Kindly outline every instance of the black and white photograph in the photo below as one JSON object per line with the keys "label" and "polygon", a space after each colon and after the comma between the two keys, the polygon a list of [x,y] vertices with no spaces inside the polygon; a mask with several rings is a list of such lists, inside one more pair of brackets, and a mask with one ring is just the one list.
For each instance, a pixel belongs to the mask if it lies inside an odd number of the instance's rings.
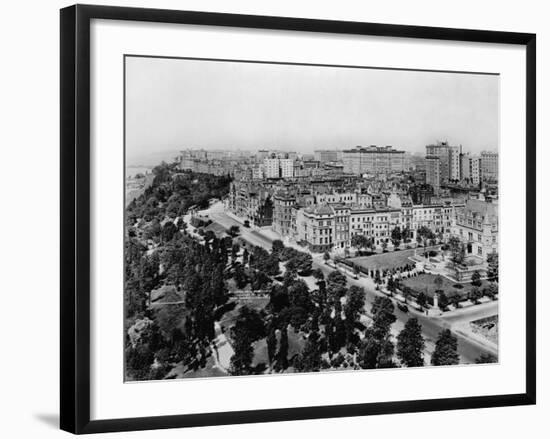
{"label": "black and white photograph", "polygon": [[126,382],[274,374],[323,373],[369,373],[370,369],[480,366],[499,362],[499,300],[515,300],[499,296],[499,133],[500,77],[498,73],[392,69],[369,66],[322,65],[134,55],[124,55],[124,353]]}

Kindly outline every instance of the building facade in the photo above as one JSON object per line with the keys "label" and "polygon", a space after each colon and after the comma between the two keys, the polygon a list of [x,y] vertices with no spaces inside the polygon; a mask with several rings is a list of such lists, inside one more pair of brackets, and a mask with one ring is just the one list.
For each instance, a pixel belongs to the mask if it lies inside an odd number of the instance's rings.
{"label": "building facade", "polygon": [[499,172],[499,156],[498,152],[487,151],[483,151],[480,156],[481,164],[481,171],[483,179],[488,180],[498,180]]}
{"label": "building facade", "polygon": [[490,254],[494,252],[498,252],[498,204],[476,199],[469,199],[462,208],[457,209],[456,218],[453,229],[453,235],[458,237],[465,245],[467,255],[474,255],[484,259]]}
{"label": "building facade", "polygon": [[336,162],[342,159],[342,152],[337,150],[315,150],[314,153],[315,160],[320,162],[323,163],[332,162]]}
{"label": "building facade", "polygon": [[390,146],[382,147],[372,145],[368,147],[357,146],[355,149],[343,150],[343,167],[344,173],[347,173],[359,175],[369,173],[376,174],[380,173],[401,172],[406,169],[405,156],[405,152],[396,150]]}
{"label": "building facade", "polygon": [[436,195],[440,193],[441,187],[441,161],[440,157],[434,155],[426,156],[426,184],[430,185],[433,189],[433,193]]}

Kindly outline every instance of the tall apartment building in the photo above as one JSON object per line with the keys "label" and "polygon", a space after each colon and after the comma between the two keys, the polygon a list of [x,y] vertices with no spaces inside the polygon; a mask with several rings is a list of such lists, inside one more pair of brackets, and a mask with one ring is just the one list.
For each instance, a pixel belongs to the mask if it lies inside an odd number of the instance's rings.
{"label": "tall apartment building", "polygon": [[427,155],[425,159],[426,173],[426,184],[430,185],[433,189],[434,194],[438,195],[440,191],[441,181],[442,181],[441,174],[442,162],[440,157],[433,155]]}
{"label": "tall apartment building", "polygon": [[471,183],[475,185],[479,185],[482,179],[483,174],[482,170],[481,159],[480,157],[471,157],[470,160],[470,179]]}
{"label": "tall apartment building", "polygon": [[315,160],[320,162],[322,163],[339,161],[342,157],[342,152],[337,150],[315,150],[314,153]]}
{"label": "tall apartment building", "polygon": [[357,146],[353,149],[343,151],[343,156],[344,172],[358,175],[366,173],[381,173],[400,172],[406,170],[405,152],[396,150],[391,146],[380,147],[372,145],[368,147]]}
{"label": "tall apartment building", "polygon": [[460,162],[461,154],[461,150],[462,150],[461,146],[449,146],[449,180],[457,182],[461,180],[461,160]]}
{"label": "tall apartment building", "polygon": [[481,158],[476,156],[471,156],[468,154],[461,154],[461,176],[462,180],[468,181],[469,183],[474,185],[478,185],[482,179],[482,173]]}
{"label": "tall apartment building", "polygon": [[[437,142],[436,144],[426,145],[426,158],[431,157],[431,158],[435,157],[439,158],[439,171],[440,179],[439,184],[446,183],[449,179],[449,144],[446,142]],[[426,163],[426,172],[428,175],[428,163]]]}
{"label": "tall apartment building", "polygon": [[252,167],[252,179],[256,180],[261,179],[263,179],[264,175],[264,168],[262,164],[258,164],[253,166]]}
{"label": "tall apartment building", "polygon": [[282,237],[289,236],[292,232],[292,211],[296,201],[295,195],[289,194],[282,192],[274,195],[273,200],[273,222],[272,227],[275,232],[279,233]]}
{"label": "tall apartment building", "polygon": [[292,178],[294,175],[294,160],[289,158],[285,159],[279,159],[280,176],[283,178]]}
{"label": "tall apartment building", "polygon": [[290,158],[285,158],[269,157],[264,159],[263,164],[263,173],[266,178],[290,178],[294,177],[294,160]]}
{"label": "tall apartment building", "polygon": [[499,165],[498,167],[499,157],[498,152],[487,151],[483,151],[480,156],[481,162],[481,170],[483,179],[491,179],[498,180],[498,175]]}
{"label": "tall apartment building", "polygon": [[279,168],[279,159],[277,158],[265,158],[263,164],[265,178],[278,178],[280,177]]}

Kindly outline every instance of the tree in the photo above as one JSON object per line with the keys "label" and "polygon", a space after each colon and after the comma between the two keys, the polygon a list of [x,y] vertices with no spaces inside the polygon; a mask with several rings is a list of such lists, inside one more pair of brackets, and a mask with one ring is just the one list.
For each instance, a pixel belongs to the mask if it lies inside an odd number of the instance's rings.
{"label": "tree", "polygon": [[424,365],[423,352],[425,346],[425,342],[422,335],[422,327],[418,322],[417,318],[410,318],[406,323],[403,330],[399,334],[397,338],[397,355],[401,362],[408,367],[419,367]]}
{"label": "tree", "polygon": [[281,240],[277,239],[272,242],[272,253],[277,255],[278,256],[283,250],[285,248],[283,243]]}
{"label": "tree", "polygon": [[297,371],[302,372],[319,371],[321,368],[321,361],[322,349],[320,336],[317,330],[315,328],[309,335],[302,351],[296,358],[294,362],[294,366]]}
{"label": "tree", "polygon": [[479,299],[481,299],[483,295],[481,291],[476,287],[475,287],[470,291],[469,295],[469,299],[475,303],[475,304],[479,303]]}
{"label": "tree", "polygon": [[230,375],[248,375],[252,373],[253,348],[252,347],[251,342],[246,336],[235,334],[237,338],[233,341],[233,347],[234,353],[230,360]]}
{"label": "tree", "polygon": [[296,265],[297,272],[301,275],[307,275],[311,272],[313,260],[311,254],[303,252],[297,252],[294,258]]}
{"label": "tree", "polygon": [[288,368],[288,334],[287,329],[285,326],[280,332],[279,348],[276,354],[275,370],[279,371],[284,370]]}
{"label": "tree", "polygon": [[358,341],[358,337],[355,336],[355,329],[356,325],[359,321],[365,305],[365,292],[363,288],[353,285],[348,291],[346,295],[346,302],[343,309],[345,317],[346,337],[348,344],[354,344]]}
{"label": "tree", "polygon": [[383,239],[381,242],[381,246],[383,251],[386,251],[388,246],[388,243],[386,239]]}
{"label": "tree", "polygon": [[321,269],[317,268],[312,271],[312,276],[319,281],[322,280],[324,280],[324,275]]}
{"label": "tree", "polygon": [[478,270],[476,270],[472,273],[471,280],[471,284],[476,287],[482,286],[481,285],[481,276]]}
{"label": "tree", "polygon": [[406,244],[410,242],[410,238],[411,232],[409,227],[407,226],[405,226],[401,232],[401,235],[402,239]]}
{"label": "tree", "polygon": [[416,301],[419,306],[423,308],[426,308],[427,304],[427,300],[428,298],[424,292],[420,292],[416,298]]}
{"label": "tree", "polygon": [[346,278],[340,271],[336,270],[330,273],[327,278],[327,287],[329,288],[337,286],[346,288],[347,280]]}
{"label": "tree", "polygon": [[387,288],[391,295],[392,295],[392,297],[395,292],[396,288],[396,284],[393,278],[393,276],[390,276],[388,279],[387,284]]}
{"label": "tree", "polygon": [[499,276],[499,257],[497,252],[494,251],[487,256],[488,269],[487,272],[487,279],[491,282],[498,282]]}
{"label": "tree", "polygon": [[457,338],[453,335],[449,329],[445,329],[439,334],[431,360],[431,364],[435,366],[446,365],[455,365],[459,363],[459,358],[457,350]]}
{"label": "tree", "polygon": [[327,260],[330,260],[330,255],[328,251],[325,251],[323,255],[323,260],[324,258],[325,263],[329,261]]}
{"label": "tree", "polygon": [[238,288],[244,288],[248,282],[248,278],[246,274],[242,264],[241,264],[237,262],[234,264],[233,271],[233,278],[234,278]]}
{"label": "tree", "polygon": [[483,291],[483,292],[485,295],[486,296],[492,300],[494,300],[496,295],[498,294],[498,285],[495,283],[490,283]]}
{"label": "tree", "polygon": [[438,274],[434,279],[434,283],[436,286],[436,292],[442,292],[442,290],[441,288],[444,282],[443,278],[442,276]]}
{"label": "tree", "polygon": [[334,316],[328,323],[325,327],[325,336],[326,334],[328,348],[331,353],[335,353],[339,351],[345,344],[346,340],[346,328],[345,323],[341,316],[341,305],[339,301],[334,303]]}
{"label": "tree", "polygon": [[369,245],[369,241],[367,237],[363,235],[353,235],[351,238],[351,246],[359,250],[364,248],[368,246]]}
{"label": "tree", "polygon": [[247,248],[246,247],[243,251],[242,260],[243,258],[243,265],[247,265],[249,261],[249,253]]}
{"label": "tree", "polygon": [[461,296],[457,294],[454,295],[449,298],[450,305],[451,303],[455,308],[459,308],[461,299]]}
{"label": "tree", "polygon": [[234,353],[230,361],[230,373],[233,375],[246,375],[252,373],[252,368],[253,352],[252,343],[257,340],[265,336],[265,328],[263,320],[258,312],[243,305],[240,309],[234,325],[231,329],[231,336]]}
{"label": "tree", "polygon": [[381,274],[380,276],[380,271],[377,269],[375,272],[374,281],[377,286],[381,284],[382,283]]}
{"label": "tree", "polygon": [[392,243],[395,248],[398,248],[402,238],[402,234],[400,229],[397,225],[392,231],[391,233],[391,237]]}
{"label": "tree", "polygon": [[395,366],[392,360],[395,349],[390,334],[380,334],[375,328],[371,327],[366,329],[364,338],[362,340],[357,353],[357,360],[360,367],[365,369],[382,368],[394,367]]}
{"label": "tree", "polygon": [[231,257],[234,262],[240,250],[240,247],[238,243],[236,243],[231,246]]}
{"label": "tree", "polygon": [[426,247],[429,240],[431,240],[435,239],[435,235],[429,228],[425,226],[422,226],[417,229],[417,241],[419,244],[423,241],[423,246]]}
{"label": "tree", "polygon": [[172,239],[177,232],[178,234],[178,229],[175,224],[171,221],[167,221],[162,228],[161,237],[162,241],[165,242],[172,240]]}
{"label": "tree", "polygon": [[461,265],[465,258],[465,250],[463,245],[460,240],[457,236],[451,236],[448,243],[449,247],[449,250],[451,254],[451,260],[454,266]]}
{"label": "tree", "polygon": [[266,339],[268,359],[271,366],[275,360],[275,355],[277,347],[277,343],[276,330],[275,326],[272,323],[269,327]]}
{"label": "tree", "polygon": [[371,313],[373,317],[373,324],[375,329],[380,331],[384,333],[389,333],[390,327],[396,320],[394,313],[394,307],[393,303],[390,298],[384,297],[376,297],[371,308]]}
{"label": "tree", "polygon": [[177,225],[178,229],[183,230],[185,230],[187,228],[187,224],[184,220],[183,217],[180,217],[178,220]]}
{"label": "tree", "polygon": [[446,294],[442,291],[440,291],[440,292],[438,295],[438,307],[443,311],[446,309],[449,304],[449,299]]}

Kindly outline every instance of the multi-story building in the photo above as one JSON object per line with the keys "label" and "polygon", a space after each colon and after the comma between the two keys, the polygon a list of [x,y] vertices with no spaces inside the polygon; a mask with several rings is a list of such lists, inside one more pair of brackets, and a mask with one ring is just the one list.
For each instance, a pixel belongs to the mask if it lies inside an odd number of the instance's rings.
{"label": "multi-story building", "polygon": [[296,195],[285,192],[279,192],[274,195],[273,200],[274,207],[273,210],[273,222],[272,227],[274,231],[285,237],[291,235],[293,230],[292,222],[293,218],[292,211],[296,201]]}
{"label": "multi-story building", "polygon": [[334,222],[333,245],[334,248],[341,249],[349,248],[351,244],[350,241],[350,214],[351,208],[349,204],[337,204],[332,206],[334,213]]}
{"label": "multi-story building", "polygon": [[413,154],[410,158],[410,165],[414,170],[419,171],[425,171],[426,169],[425,157],[424,155]]}
{"label": "multi-story building", "polygon": [[412,205],[412,225],[411,229],[416,238],[416,231],[421,227],[426,227],[431,230],[434,234],[438,235],[446,239],[451,235],[456,208],[463,206],[462,204],[452,204]]}
{"label": "multi-story building", "polygon": [[481,158],[476,156],[472,156],[469,154],[462,154],[461,159],[461,166],[462,180],[470,184],[475,185],[479,185],[482,179],[482,173]]}
{"label": "multi-story building", "polygon": [[498,180],[499,170],[499,157],[498,152],[487,151],[483,151],[480,156],[481,164],[481,170],[482,176],[484,180]]}
{"label": "multi-story building", "polygon": [[462,146],[449,146],[449,180],[455,182],[459,182],[461,179],[461,159],[460,161],[462,150]]}
{"label": "multi-story building", "polygon": [[337,192],[333,191],[328,193],[321,193],[316,195],[315,198],[317,204],[321,204],[325,203],[332,204],[353,204],[357,203],[357,192]]}
{"label": "multi-story building", "polygon": [[350,210],[350,239],[356,235],[361,235],[365,236],[373,241],[374,245],[381,246],[383,242],[389,242],[393,228],[400,227],[401,221],[401,214],[399,209],[374,209],[355,207]]}
{"label": "multi-story building", "polygon": [[428,181],[429,165],[428,158],[432,159],[435,157],[439,157],[439,185],[434,181],[435,187],[450,182],[457,182],[461,180],[461,162],[462,146],[453,146],[448,144],[448,142],[437,142],[436,144],[426,145],[426,177]]}
{"label": "multi-story building", "polygon": [[337,150],[315,150],[314,153],[315,160],[321,162],[321,163],[334,162],[341,160],[342,156],[342,152]]}
{"label": "multi-story building", "polygon": [[483,200],[473,199],[469,199],[462,208],[458,208],[456,212],[456,217],[453,228],[453,235],[458,236],[465,245],[467,255],[471,254],[486,259],[487,255],[498,251],[498,205]]}
{"label": "multi-story building", "polygon": [[405,156],[405,152],[396,150],[392,146],[380,147],[373,145],[367,147],[358,146],[354,149],[344,150],[343,155],[344,172],[359,175],[367,173],[371,173],[376,174],[380,173],[401,172],[406,169]]}
{"label": "multi-story building", "polygon": [[265,158],[263,162],[263,164],[264,174],[266,178],[279,178],[280,176],[279,165],[279,159],[277,158]]}
{"label": "multi-story building", "polygon": [[265,188],[260,185],[249,182],[233,182],[231,183],[227,201],[229,210],[238,216],[246,220],[249,220],[251,224],[259,227],[270,226],[273,221],[273,202],[270,192]]}
{"label": "multi-story building", "polygon": [[263,179],[264,177],[264,168],[262,164],[259,164],[252,166],[252,179],[256,180]]}
{"label": "multi-story building", "polygon": [[322,204],[306,208],[302,210],[297,219],[299,223],[297,227],[300,239],[306,243],[310,251],[315,252],[321,252],[330,251],[334,245],[334,230],[335,212],[333,208],[326,204]]}
{"label": "multi-story building", "polygon": [[[439,157],[439,178],[440,176],[439,184],[448,182],[450,174],[449,158],[450,154],[450,147],[448,142],[438,142],[435,144],[431,144],[426,146],[426,159],[435,157]],[[427,181],[428,179],[428,163],[426,163],[426,169]]]}
{"label": "multi-story building", "polygon": [[430,185],[433,189],[433,193],[437,195],[440,191],[441,187],[441,166],[442,162],[440,157],[434,155],[430,155],[425,157],[426,171],[426,184]]}
{"label": "multi-story building", "polygon": [[285,158],[287,159],[279,159],[280,175],[283,178],[290,178],[294,177],[294,160],[289,158]]}
{"label": "multi-story building", "polygon": [[482,180],[483,173],[481,163],[481,158],[479,157],[470,157],[470,182],[474,185],[479,185]]}

